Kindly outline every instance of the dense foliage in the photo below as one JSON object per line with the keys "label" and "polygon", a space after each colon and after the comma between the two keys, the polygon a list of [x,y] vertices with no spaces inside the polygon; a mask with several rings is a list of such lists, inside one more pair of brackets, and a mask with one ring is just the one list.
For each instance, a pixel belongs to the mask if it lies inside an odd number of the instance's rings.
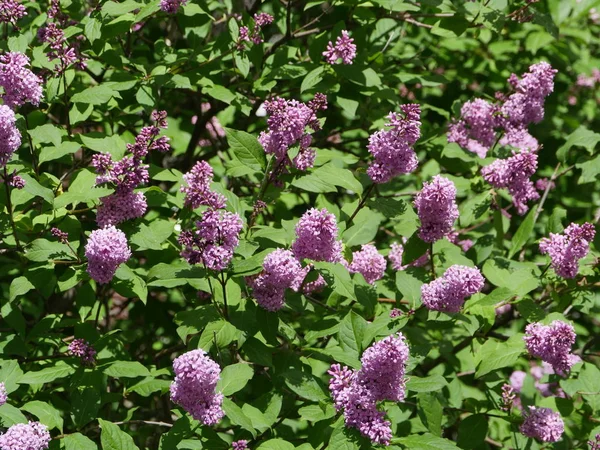
{"label": "dense foliage", "polygon": [[599,152],[600,12],[599,0],[407,0],[257,1],[205,0],[43,1],[0,0],[0,133],[1,197],[0,450],[263,449],[354,449],[385,445],[397,449],[600,449],[600,267],[600,237],[595,229],[600,215]]}

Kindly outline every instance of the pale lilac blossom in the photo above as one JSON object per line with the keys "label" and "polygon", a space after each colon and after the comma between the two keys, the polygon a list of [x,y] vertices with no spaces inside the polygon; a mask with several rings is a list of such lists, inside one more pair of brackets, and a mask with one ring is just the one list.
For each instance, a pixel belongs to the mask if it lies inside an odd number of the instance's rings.
{"label": "pale lilac blossom", "polygon": [[454,265],[447,269],[443,276],[438,278],[427,284],[423,284],[421,288],[422,300],[425,306],[430,310],[441,311],[451,313],[456,313],[460,311],[467,297],[481,291],[485,281],[478,268],[474,268],[458,265]]}
{"label": "pale lilac blossom", "polygon": [[361,273],[365,279],[369,284],[373,284],[378,280],[382,278],[385,272],[386,266],[385,258],[378,252],[375,246],[369,244],[362,246],[360,251],[353,252],[351,264],[347,267],[350,273]]}
{"label": "pale lilac blossom", "polygon": [[560,373],[566,373],[570,371],[571,366],[577,362],[576,356],[571,353],[571,348],[575,342],[576,336],[573,326],[563,321],[555,320],[549,325],[544,325],[540,323],[532,323],[527,325],[524,339],[528,352],[533,356],[541,359],[551,365],[555,372]]}
{"label": "pale lilac blossom", "polygon": [[557,274],[564,278],[576,278],[579,269],[578,262],[588,254],[591,242],[594,238],[595,234],[595,229],[593,224],[589,223],[585,223],[581,225],[572,223],[564,230],[563,234],[550,233],[550,238],[543,238],[540,242],[540,253],[550,255],[552,266]]}
{"label": "pale lilac blossom", "polygon": [[564,423],[560,415],[549,408],[538,408],[534,406],[529,406],[529,411],[524,413],[524,422],[519,429],[524,436],[536,439],[543,442],[555,442],[559,441],[564,431]]}
{"label": "pale lilac blossom", "polygon": [[303,214],[296,226],[296,239],[292,245],[292,250],[295,256],[299,259],[308,259],[316,261],[339,262],[342,258],[341,252],[342,244],[338,237],[338,228],[335,216],[331,214],[324,208],[320,210],[313,208]]}
{"label": "pale lilac blossom", "polygon": [[425,182],[421,191],[416,196],[414,202],[421,224],[419,228],[419,235],[423,241],[431,243],[436,241],[442,238],[452,231],[454,223],[459,216],[458,207],[456,203],[456,188],[453,182],[446,178],[439,175],[435,175],[431,182]]}
{"label": "pale lilac blossom", "polygon": [[0,56],[0,86],[5,91],[1,96],[5,105],[13,109],[27,102],[32,104],[38,106],[42,97],[42,80],[29,69],[30,61],[26,55],[18,52],[8,52]]}
{"label": "pale lilac blossom", "polygon": [[46,426],[38,422],[30,421],[27,424],[21,423],[16,424],[10,427],[4,434],[0,435],[0,450],[44,450],[48,449],[51,437]]}
{"label": "pale lilac blossom", "polygon": [[94,280],[100,284],[105,284],[111,281],[119,265],[126,262],[131,256],[131,251],[128,245],[126,235],[121,231],[112,226],[96,230],[91,233],[85,248],[85,255],[88,260],[88,264],[87,271]]}
{"label": "pale lilac blossom", "polygon": [[16,126],[16,118],[12,109],[5,105],[0,105],[0,167],[5,167],[15,151],[21,146],[21,134]]}
{"label": "pale lilac blossom", "polygon": [[347,65],[352,64],[357,52],[357,48],[352,37],[351,39],[347,30],[343,30],[342,35],[337,38],[335,45],[330,41],[327,46],[327,50],[322,53],[328,64],[337,64],[339,59],[341,59],[343,64]]}

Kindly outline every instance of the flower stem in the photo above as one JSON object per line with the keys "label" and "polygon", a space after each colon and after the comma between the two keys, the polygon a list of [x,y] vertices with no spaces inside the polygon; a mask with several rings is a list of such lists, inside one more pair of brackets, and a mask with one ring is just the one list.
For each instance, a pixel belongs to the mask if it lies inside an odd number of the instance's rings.
{"label": "flower stem", "polygon": [[364,206],[375,186],[375,184],[371,184],[367,190],[364,194],[362,199],[356,209],[350,217],[347,222],[348,227],[349,226],[358,213]]}
{"label": "flower stem", "polygon": [[12,205],[10,187],[8,183],[8,173],[6,167],[4,167],[4,182],[7,199],[7,206],[9,217],[9,219],[15,240],[16,246],[18,251],[23,251],[18,237],[13,215],[13,209]]}

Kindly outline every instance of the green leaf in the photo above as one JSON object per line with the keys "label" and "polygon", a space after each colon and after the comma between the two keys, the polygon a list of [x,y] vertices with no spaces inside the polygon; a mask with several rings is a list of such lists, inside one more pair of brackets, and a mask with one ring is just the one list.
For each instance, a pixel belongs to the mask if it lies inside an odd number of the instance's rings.
{"label": "green leaf", "polygon": [[422,422],[429,430],[434,435],[441,437],[441,428],[443,412],[443,408],[441,403],[436,394],[432,393],[419,393],[417,399],[418,408],[417,413]]}
{"label": "green leaf", "polygon": [[475,376],[478,378],[501,368],[514,366],[514,365],[524,351],[525,347],[522,335],[515,335],[505,342],[498,341],[494,339],[488,339],[476,354],[477,368]]}
{"label": "green leaf", "polygon": [[461,421],[458,430],[458,445],[463,449],[478,449],[485,445],[484,443],[488,430],[488,418],[482,414],[475,414],[466,418]]}
{"label": "green leaf", "polygon": [[51,124],[45,124],[28,131],[28,133],[31,137],[34,145],[37,145],[41,143],[51,143],[56,147],[60,146],[63,137],[66,133],[63,129]]}
{"label": "green leaf", "polygon": [[396,218],[404,214],[407,210],[407,205],[404,201],[399,199],[383,198],[378,198],[374,200],[368,200],[367,204],[370,208],[378,211],[382,214],[387,218],[392,219]]}
{"label": "green leaf", "polygon": [[25,181],[25,185],[24,190],[32,195],[37,196],[42,198],[49,203],[52,204],[54,200],[54,194],[52,190],[43,186],[36,180],[28,174],[24,173],[19,174]]}
{"label": "green leaf", "polygon": [[218,348],[223,348],[227,346],[236,339],[237,339],[238,331],[232,324],[224,320],[218,320],[208,324],[203,331],[197,346],[207,351],[210,350],[215,343]]}
{"label": "green leaf", "polygon": [[340,327],[338,334],[338,339],[340,346],[343,350],[351,353],[353,357],[358,358],[362,350],[362,345],[363,339],[367,326],[367,321],[353,311],[350,311],[342,321]]}
{"label": "green leaf", "polygon": [[275,439],[270,439],[264,442],[257,447],[257,450],[294,450],[295,446],[289,442],[282,439],[277,438]]}
{"label": "green leaf", "polygon": [[98,448],[96,444],[91,440],[85,436],[80,433],[73,433],[65,436],[62,440],[65,446],[65,450],[97,450]]}
{"label": "green leaf", "polygon": [[429,249],[430,245],[420,239],[417,233],[414,233],[408,240],[404,246],[404,250],[402,256],[402,263],[406,265],[413,262],[425,254]]}
{"label": "green leaf", "polygon": [[581,386],[583,399],[587,402],[594,412],[599,411],[600,409],[600,370],[594,365],[589,363],[585,363],[579,375],[578,380]]}
{"label": "green leaf", "polygon": [[509,259],[513,257],[516,253],[522,250],[525,245],[532,235],[535,223],[534,222],[536,213],[538,206],[532,208],[524,220],[519,227],[517,231],[513,237],[511,247],[508,256]]}
{"label": "green leaf", "polygon": [[410,301],[412,306],[417,306],[420,304],[421,294],[421,286],[423,285],[423,281],[420,280],[413,275],[413,274],[406,271],[398,271],[396,274],[396,285],[398,289],[405,299]]}
{"label": "green leaf", "polygon": [[534,31],[529,34],[525,42],[525,46],[526,50],[534,54],[538,53],[538,50],[547,46],[555,40],[553,36],[545,31]]}
{"label": "green leaf", "polygon": [[102,404],[100,391],[94,387],[88,387],[82,388],[80,387],[73,392],[71,396],[71,416],[75,425],[79,429],[96,419],[99,410]]}
{"label": "green leaf", "polygon": [[140,450],[135,444],[131,436],[124,432],[116,425],[102,419],[98,419],[101,429],[101,442],[103,450]]}
{"label": "green leaf", "polygon": [[448,385],[447,381],[443,376],[439,375],[434,375],[427,377],[423,378],[414,376],[411,376],[408,381],[406,386],[409,391],[418,392],[418,393],[425,392],[439,391],[444,387]]}
{"label": "green leaf", "polygon": [[324,68],[323,66],[319,66],[311,71],[305,76],[303,80],[300,88],[300,92],[302,93],[311,88],[317,85],[323,78]]}
{"label": "green leaf", "polygon": [[229,128],[225,128],[227,140],[233,153],[240,162],[257,172],[261,172],[265,170],[267,165],[264,149],[254,136],[243,131],[240,131]]}
{"label": "green leaf", "polygon": [[315,401],[325,400],[329,398],[328,394],[323,390],[322,386],[318,383],[316,378],[311,374],[306,373],[296,369],[292,369],[284,372],[282,375],[287,386],[298,395],[308,400]]}
{"label": "green leaf", "polygon": [[38,371],[26,372],[19,381],[19,384],[43,384],[52,382],[58,379],[64,378],[74,373],[75,369],[62,361],[58,361],[54,366],[47,367]]}
{"label": "green leaf", "polygon": [[157,392],[161,392],[161,394],[167,393],[172,382],[167,380],[162,380],[156,379],[152,377],[148,377],[131,387],[127,388],[127,392],[135,392],[140,395],[144,397],[150,397],[153,393]]}
{"label": "green leaf", "polygon": [[71,101],[74,103],[79,103],[95,105],[105,105],[114,96],[119,96],[118,92],[105,85],[101,85],[88,88],[83,91],[72,96]]}
{"label": "green leaf", "polygon": [[96,175],[89,169],[82,169],[75,174],[67,192],[57,197],[54,202],[55,209],[65,207],[70,204],[87,203],[88,201],[97,200],[112,193],[112,189],[101,187],[96,187],[95,183],[96,179]]}
{"label": "green leaf", "polygon": [[145,304],[146,304],[148,293],[147,287],[142,278],[138,276],[135,272],[125,264],[121,264],[116,271],[112,284],[112,285],[118,293],[127,297],[138,297]]}
{"label": "green leaf", "polygon": [[254,374],[254,371],[251,365],[243,363],[238,363],[232,365],[226,366],[223,370],[219,381],[217,385],[216,390],[226,396],[230,396],[235,393],[241,390],[245,387],[249,380],[251,380]]}
{"label": "green leaf", "polygon": [[36,287],[32,284],[26,277],[22,276],[16,278],[11,282],[9,290],[9,301],[11,302],[16,299],[16,298],[25,294]]}
{"label": "green leaf", "polygon": [[374,213],[367,208],[363,208],[356,216],[354,219],[353,225],[346,230],[342,235],[342,239],[348,247],[350,247],[365,244],[373,240],[378,232],[382,217],[378,214]]}
{"label": "green leaf", "polygon": [[15,424],[20,423],[28,423],[28,419],[23,415],[19,409],[7,403],[0,407],[0,420],[3,427],[9,427]]}
{"label": "green leaf", "polygon": [[31,401],[22,406],[21,409],[26,411],[36,416],[40,422],[47,426],[50,429],[57,428],[62,434],[63,430],[63,419],[60,414],[59,410],[58,410],[48,403],[35,400],[36,401]]}
{"label": "green leaf", "polygon": [[136,361],[117,361],[113,363],[102,369],[105,374],[112,377],[117,378],[125,378],[146,377],[151,375],[148,369],[140,363]]}
{"label": "green leaf", "polygon": [[328,450],[358,450],[360,447],[356,438],[356,433],[351,428],[344,426],[344,420],[342,416],[336,422],[327,447]]}
{"label": "green leaf", "polygon": [[99,39],[101,36],[101,22],[93,18],[88,18],[84,29],[84,33],[87,39],[93,44],[95,40]]}
{"label": "green leaf", "polygon": [[558,149],[556,153],[558,160],[564,163],[567,159],[568,151],[573,147],[583,147],[592,155],[597,144],[600,140],[600,134],[592,131],[583,126],[581,126],[568,136],[566,142]]}
{"label": "green leaf", "polygon": [[0,379],[5,385],[6,390],[8,394],[18,389],[19,387],[19,381],[23,374],[23,372],[20,367],[16,360],[12,360],[8,361],[2,361],[0,369]]}
{"label": "green leaf", "polygon": [[226,415],[233,424],[240,426],[251,433],[256,438],[256,431],[253,426],[251,421],[244,413],[241,408],[228,398],[226,396],[223,400],[223,409]]}
{"label": "green leaf", "polygon": [[44,147],[40,153],[39,164],[50,161],[56,160],[61,158],[66,155],[74,153],[81,148],[81,145],[76,142],[70,142],[66,141],[68,142],[63,142],[56,146],[48,147]]}
{"label": "green leaf", "polygon": [[414,450],[459,450],[459,448],[450,440],[435,436],[429,433],[421,435],[413,435],[406,437],[393,440],[393,443],[398,443],[402,445],[407,449]]}

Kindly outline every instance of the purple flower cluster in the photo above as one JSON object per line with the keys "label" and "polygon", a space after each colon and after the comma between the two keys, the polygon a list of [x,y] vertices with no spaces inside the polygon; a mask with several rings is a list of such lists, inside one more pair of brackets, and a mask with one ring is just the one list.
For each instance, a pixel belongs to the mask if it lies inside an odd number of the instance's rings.
{"label": "purple flower cluster", "polygon": [[232,442],[231,446],[232,450],[245,450],[249,447],[247,445],[248,441],[244,440],[240,440]]}
{"label": "purple flower cluster", "polygon": [[453,224],[459,216],[459,212],[456,202],[456,189],[454,183],[448,179],[437,174],[430,183],[425,182],[423,188],[415,197],[414,204],[417,210],[421,225],[419,229],[419,235],[424,242],[434,242],[442,238],[452,231]]}
{"label": "purple flower cluster", "polygon": [[577,357],[571,353],[571,348],[576,339],[576,335],[573,326],[567,323],[555,319],[550,325],[544,325],[540,323],[532,323],[527,325],[524,339],[528,352],[534,357],[538,357],[552,366],[555,372],[559,374],[568,372],[573,364],[577,361]]}
{"label": "purple flower cluster", "polygon": [[0,105],[0,167],[5,167],[15,151],[18,149],[21,144],[21,135],[16,126],[16,118],[12,109],[5,105]]}
{"label": "purple flower cluster", "polygon": [[187,3],[187,0],[161,0],[160,3],[160,9],[168,14],[176,14],[179,8]]}
{"label": "purple flower cluster", "polygon": [[454,265],[447,269],[444,275],[421,287],[422,300],[425,306],[431,310],[455,313],[460,311],[466,298],[480,291],[483,287],[485,280],[478,268],[474,268],[458,265]]}
{"label": "purple flower cluster", "polygon": [[495,188],[506,188],[512,197],[512,202],[520,215],[525,214],[529,208],[526,203],[531,200],[538,200],[539,194],[530,178],[535,172],[537,168],[538,157],[535,152],[529,150],[525,150],[519,153],[513,152],[513,156],[503,160],[499,159],[487,166],[482,168],[481,171],[483,178]]}
{"label": "purple flower cluster", "polygon": [[[396,242],[391,244],[391,245],[388,257],[392,265],[392,268],[397,271],[404,270],[409,267],[420,267],[425,265],[429,260],[429,250],[423,255],[412,262],[406,265],[402,264],[402,260],[404,249],[403,245]],[[403,237],[403,242],[406,243],[407,239]]]}
{"label": "purple flower cluster", "polygon": [[594,438],[594,440],[590,440],[587,442],[589,447],[589,450],[600,450],[600,434],[596,434]]}
{"label": "purple flower cluster", "polygon": [[447,137],[449,142],[455,142],[462,147],[476,154],[481,158],[485,158],[488,151],[493,145],[496,140],[496,129],[499,125],[500,119],[497,106],[493,105],[488,101],[481,99],[476,99],[464,103],[461,109],[461,119],[450,124]]}
{"label": "purple flower cluster", "polygon": [[377,402],[387,400],[396,402],[404,400],[405,394],[405,372],[409,354],[409,349],[402,334],[398,333],[375,343],[364,352],[361,360],[362,366],[360,370],[353,370],[335,363],[328,372],[332,377],[329,383],[329,387],[336,409],[344,412],[346,426],[353,427],[359,430],[363,436],[367,437],[375,443],[388,445],[392,434],[390,421],[385,420],[385,413],[377,409]]}
{"label": "purple flower cluster", "polygon": [[563,278],[575,278],[578,272],[578,261],[588,254],[591,241],[594,239],[595,233],[594,225],[590,223],[585,223],[581,225],[572,223],[565,229],[563,234],[550,233],[550,237],[541,239],[540,244],[540,252],[543,254],[549,254],[552,262],[551,263],[556,273]]}
{"label": "purple flower cluster", "polygon": [[87,270],[90,276],[97,282],[101,284],[105,284],[111,281],[119,265],[126,262],[131,256],[131,251],[128,245],[126,235],[121,231],[112,226],[101,229],[95,230],[91,233],[85,248],[85,255],[88,260],[88,266]]}
{"label": "purple flower cluster", "polygon": [[200,220],[196,221],[194,230],[182,232],[179,237],[179,241],[184,248],[180,255],[191,264],[202,264],[209,269],[221,271],[227,267],[233,257],[233,253],[239,242],[239,234],[243,227],[242,219],[238,214],[220,210],[206,210],[201,216]]}
{"label": "purple flower cluster", "polygon": [[226,200],[224,196],[211,190],[210,185],[213,179],[213,171],[211,166],[205,161],[198,161],[190,171],[182,176],[187,185],[181,187],[181,191],[185,194],[185,205],[194,209],[203,205],[215,209],[221,209],[226,207]]}
{"label": "purple flower cluster", "polygon": [[297,238],[292,245],[292,249],[294,254],[299,260],[308,259],[316,261],[339,262],[342,258],[341,252],[342,246],[342,242],[337,239],[338,229],[336,218],[324,208],[320,210],[313,208],[304,213],[295,228]]}
{"label": "purple flower cluster", "polygon": [[223,395],[214,391],[219,380],[221,372],[219,365],[215,362],[201,349],[197,349],[188,352],[175,359],[173,363],[175,378],[170,387],[171,400],[179,405],[191,415],[193,419],[197,420],[206,425],[212,425],[218,423],[224,415],[222,407]]}
{"label": "purple flower cluster", "polygon": [[261,33],[261,29],[265,26],[273,22],[274,18],[273,16],[267,13],[256,13],[253,18],[254,18],[254,27],[251,33],[248,26],[244,26],[240,27],[239,34],[239,39],[237,47],[240,49],[243,49],[243,42],[251,42],[257,45],[262,43],[264,41]]}
{"label": "purple flower cluster", "polygon": [[72,356],[76,356],[80,358],[83,365],[88,366],[93,366],[96,361],[96,356],[97,352],[88,342],[83,339],[75,339],[68,345],[68,354]]}
{"label": "purple flower cluster", "polygon": [[0,382],[0,406],[4,405],[7,401],[8,397],[6,388],[4,382]]}
{"label": "purple flower cluster", "polygon": [[504,384],[501,389],[502,389],[502,402],[501,409],[505,411],[509,411],[512,409],[513,405],[518,398],[516,394],[515,389],[509,384]]}
{"label": "purple flower cluster", "polygon": [[48,449],[51,438],[46,426],[38,422],[31,421],[27,424],[19,423],[10,427],[4,434],[0,435],[0,450],[43,450]]}
{"label": "purple flower cluster", "polygon": [[399,175],[412,172],[417,168],[418,160],[412,147],[420,137],[420,106],[416,104],[407,104],[399,106],[403,114],[391,113],[387,116],[389,122],[385,124],[390,130],[379,130],[369,137],[368,151],[376,158],[370,165],[367,172],[371,179],[376,183],[384,183]]}
{"label": "purple flower cluster", "polygon": [[543,442],[555,442],[559,441],[564,431],[564,423],[560,415],[549,408],[537,408],[533,406],[529,406],[529,412],[524,413],[525,418],[524,422],[520,427],[520,431],[524,436],[537,439]]}
{"label": "purple flower cluster", "polygon": [[499,103],[494,104],[482,99],[477,99],[465,103],[461,109],[461,117],[449,126],[448,135],[448,142],[454,142],[483,158],[499,137],[498,132],[502,136],[499,143],[504,146],[510,146],[520,150],[536,151],[539,145],[537,141],[527,130],[528,125],[532,123],[539,123],[544,117],[544,100],[554,89],[554,75],[558,72],[545,62],[540,62],[529,67],[529,72],[525,73],[520,80],[514,73],[508,80],[515,92],[507,96],[501,93],[495,93]]}
{"label": "purple flower cluster", "polygon": [[127,220],[143,216],[147,208],[146,199],[142,193],[135,193],[134,189],[149,180],[148,165],[143,163],[144,159],[149,152],[155,150],[161,152],[170,151],[169,138],[165,136],[159,136],[160,129],[167,129],[166,111],[154,111],[151,116],[156,125],[144,127],[136,137],[134,144],[127,144],[127,152],[125,157],[119,161],[115,162],[109,153],[100,153],[93,156],[91,165],[95,168],[98,175],[96,179],[96,185],[109,184],[115,186],[115,193],[101,199],[97,212],[97,224],[102,227],[118,224]]}
{"label": "purple flower cluster", "polygon": [[327,50],[322,53],[328,64],[337,64],[339,59],[341,59],[343,64],[347,65],[352,64],[357,52],[357,47],[354,43],[354,39],[349,36],[349,32],[346,30],[342,30],[342,35],[337,38],[335,45],[330,41],[327,46]]}
{"label": "purple flower cluster", "polygon": [[375,246],[369,244],[362,246],[360,251],[353,252],[352,262],[348,267],[349,272],[362,274],[365,279],[369,284],[373,284],[378,280],[382,278],[385,272],[386,266],[385,258],[378,252]]}
{"label": "purple flower cluster", "polygon": [[0,86],[5,91],[1,98],[6,106],[14,108],[28,102],[36,106],[39,105],[42,95],[42,80],[37,76],[28,68],[30,61],[26,55],[18,52],[8,52],[0,56]]}
{"label": "purple flower cluster", "polygon": [[18,0],[0,0],[0,23],[9,23],[14,26],[19,19],[27,15],[25,6],[21,4]]}
{"label": "purple flower cluster", "polygon": [[71,65],[75,65],[76,69],[83,70],[87,67],[86,61],[88,60],[79,52],[79,41],[76,40],[74,45],[69,44],[63,30],[59,26],[58,22],[51,22],[46,26],[39,29],[38,34],[38,39],[44,43],[48,43],[49,49],[47,56],[49,61],[57,60],[54,71],[57,76],[62,75]]}
{"label": "purple flower cluster", "polygon": [[58,239],[60,243],[67,244],[68,242],[68,233],[64,232],[58,228],[54,226],[51,230],[51,234]]}
{"label": "purple flower cluster", "polygon": [[278,249],[267,255],[263,263],[263,272],[255,278],[250,280],[249,283],[253,289],[254,296],[260,306],[269,311],[277,311],[283,307],[285,299],[285,290],[289,288],[297,292],[300,288],[311,266],[303,268],[298,260],[290,250]]}
{"label": "purple flower cluster", "polygon": [[282,172],[289,163],[288,150],[298,142],[300,149],[292,164],[299,170],[305,170],[313,165],[317,153],[310,146],[312,139],[311,135],[306,132],[307,127],[317,132],[321,127],[316,115],[317,110],[326,109],[326,102],[322,101],[327,98],[322,94],[315,94],[316,101],[305,104],[296,100],[287,100],[277,97],[264,103],[265,109],[269,116],[267,120],[268,132],[261,132],[258,139],[267,154],[274,154],[276,161],[274,175],[278,175],[277,169]]}

